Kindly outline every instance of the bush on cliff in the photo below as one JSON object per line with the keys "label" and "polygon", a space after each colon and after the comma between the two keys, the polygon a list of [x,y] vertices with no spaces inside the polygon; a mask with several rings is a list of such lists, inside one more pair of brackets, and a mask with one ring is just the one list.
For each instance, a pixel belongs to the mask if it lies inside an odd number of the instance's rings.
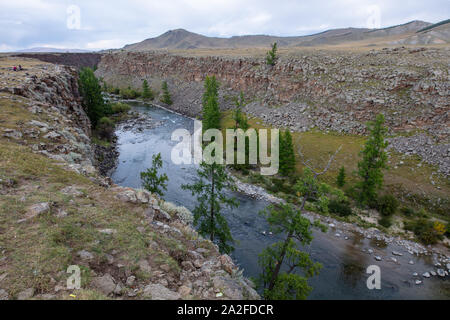
{"label": "bush on cliff", "polygon": [[96,129],[97,134],[101,139],[111,142],[114,135],[114,130],[115,126],[113,121],[110,118],[106,117],[102,117],[98,122]]}
{"label": "bush on cliff", "polygon": [[79,74],[79,92],[83,99],[83,106],[88,116],[91,121],[92,127],[96,127],[99,120],[103,117],[110,113],[110,106],[107,104],[105,102],[102,95],[102,90],[98,80],[95,76],[93,70],[90,68],[82,68]]}

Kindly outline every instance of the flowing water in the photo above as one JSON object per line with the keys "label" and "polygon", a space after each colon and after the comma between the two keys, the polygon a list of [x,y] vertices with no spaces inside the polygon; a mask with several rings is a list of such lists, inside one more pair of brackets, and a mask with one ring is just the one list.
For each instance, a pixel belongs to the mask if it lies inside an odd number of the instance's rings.
{"label": "flowing water", "polygon": [[[414,271],[420,275],[426,271],[435,270],[430,257],[418,257],[410,255],[405,248],[394,244],[387,245],[371,239],[367,239],[357,234],[348,234],[348,240],[335,236],[336,231],[331,228],[326,234],[315,230],[312,245],[302,248],[309,253],[313,260],[321,263],[323,267],[319,275],[309,280],[313,290],[308,299],[449,299],[450,286],[449,281],[436,277],[425,279],[413,276]],[[196,177],[196,165],[176,165],[171,162],[171,149],[178,143],[171,140],[171,134],[175,129],[184,128],[193,132],[193,120],[160,108],[132,103],[133,109],[161,123],[158,127],[139,131],[122,126],[117,129],[119,158],[118,165],[111,177],[118,185],[140,188],[140,172],[151,166],[152,155],[161,153],[163,161],[163,168],[161,172],[165,172],[169,177],[168,186],[164,199],[192,210],[197,202],[190,192],[182,189],[180,185],[192,182]],[[261,234],[269,229],[265,221],[258,213],[268,205],[266,201],[256,200],[238,193],[234,193],[241,206],[232,210],[223,210],[236,243],[232,258],[242,268],[246,277],[257,277],[259,270],[257,260],[262,249],[279,239],[274,236]],[[381,269],[381,290],[368,290],[366,283],[368,276],[365,269],[370,265],[378,265]],[[404,253],[396,258],[399,264],[389,261],[393,250]],[[374,255],[383,256],[383,261],[375,261]],[[361,250],[371,248],[375,253],[369,254]],[[414,284],[416,279],[420,279],[424,282],[419,285]],[[410,260],[414,260],[414,265],[407,264]]]}

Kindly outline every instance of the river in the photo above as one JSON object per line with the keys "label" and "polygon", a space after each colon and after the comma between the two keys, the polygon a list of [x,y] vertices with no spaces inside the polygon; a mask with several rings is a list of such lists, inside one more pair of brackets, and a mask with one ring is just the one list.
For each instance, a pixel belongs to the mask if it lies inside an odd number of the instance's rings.
{"label": "river", "polygon": [[[348,240],[344,240],[344,235],[336,237],[336,230],[330,228],[326,234],[315,230],[312,244],[302,249],[309,253],[314,261],[320,262],[323,266],[319,275],[310,279],[309,284],[314,288],[308,299],[449,299],[450,285],[448,280],[435,276],[425,280],[421,275],[425,272],[435,270],[431,256],[411,256],[404,247],[392,243],[388,244],[361,236],[359,233],[347,233]],[[177,142],[171,141],[171,134],[175,129],[184,128],[193,131],[193,120],[157,107],[144,105],[139,103],[130,103],[134,110],[147,116],[160,123],[157,127],[144,129],[140,131],[123,125],[117,128],[119,158],[117,167],[110,176],[117,185],[140,188],[140,172],[151,166],[152,154],[161,153],[163,161],[163,168],[161,172],[165,172],[169,177],[168,186],[164,199],[186,207],[191,210],[195,207],[195,199],[190,192],[182,189],[180,185],[192,182],[196,176],[196,165],[176,165],[171,162],[171,149]],[[233,259],[244,271],[246,277],[257,277],[259,270],[257,260],[260,251],[278,239],[274,236],[261,233],[269,230],[265,220],[257,213],[268,205],[266,201],[256,200],[238,193],[233,193],[241,205],[237,209],[223,211],[229,225],[235,242],[235,250],[231,255]],[[368,276],[365,269],[370,265],[378,265],[381,270],[381,289],[368,290],[366,283]],[[394,250],[400,252],[404,256],[396,256],[397,263],[390,261]],[[375,261],[374,255],[383,256],[383,261]],[[414,284],[417,279],[424,281],[419,285]],[[374,250],[371,255],[366,251],[370,248]],[[416,271],[420,275],[417,277],[412,276]],[[410,259],[414,264],[409,264]]]}

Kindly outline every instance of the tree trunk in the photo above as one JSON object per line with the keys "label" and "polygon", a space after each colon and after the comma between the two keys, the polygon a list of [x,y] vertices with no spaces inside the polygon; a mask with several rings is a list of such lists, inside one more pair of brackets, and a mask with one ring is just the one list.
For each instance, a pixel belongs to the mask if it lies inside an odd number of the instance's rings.
{"label": "tree trunk", "polygon": [[210,239],[212,243],[214,240],[214,203],[215,189],[214,168],[212,165],[211,170],[211,193],[210,212],[210,229],[211,233],[210,234]]}

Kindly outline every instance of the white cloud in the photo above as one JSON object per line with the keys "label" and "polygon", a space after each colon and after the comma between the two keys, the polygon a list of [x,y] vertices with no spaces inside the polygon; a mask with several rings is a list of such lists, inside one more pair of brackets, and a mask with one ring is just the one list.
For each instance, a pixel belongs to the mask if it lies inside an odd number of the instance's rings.
{"label": "white cloud", "polygon": [[[0,49],[4,50],[30,47],[34,44],[38,43],[68,48],[99,48],[120,47],[126,44],[157,36],[170,29],[181,28],[210,36],[226,36],[250,34],[293,35],[303,35],[340,27],[367,27],[368,22],[383,27],[407,22],[414,19],[436,22],[448,18],[450,11],[447,0],[409,0],[407,6],[399,1],[385,0],[318,0],[311,2],[288,0],[132,0],[125,1],[115,0],[106,1],[76,0],[59,1],[55,0],[0,0]],[[80,7],[80,29],[67,29],[67,9],[71,4]],[[379,19],[370,10],[374,5],[380,8]]]}

